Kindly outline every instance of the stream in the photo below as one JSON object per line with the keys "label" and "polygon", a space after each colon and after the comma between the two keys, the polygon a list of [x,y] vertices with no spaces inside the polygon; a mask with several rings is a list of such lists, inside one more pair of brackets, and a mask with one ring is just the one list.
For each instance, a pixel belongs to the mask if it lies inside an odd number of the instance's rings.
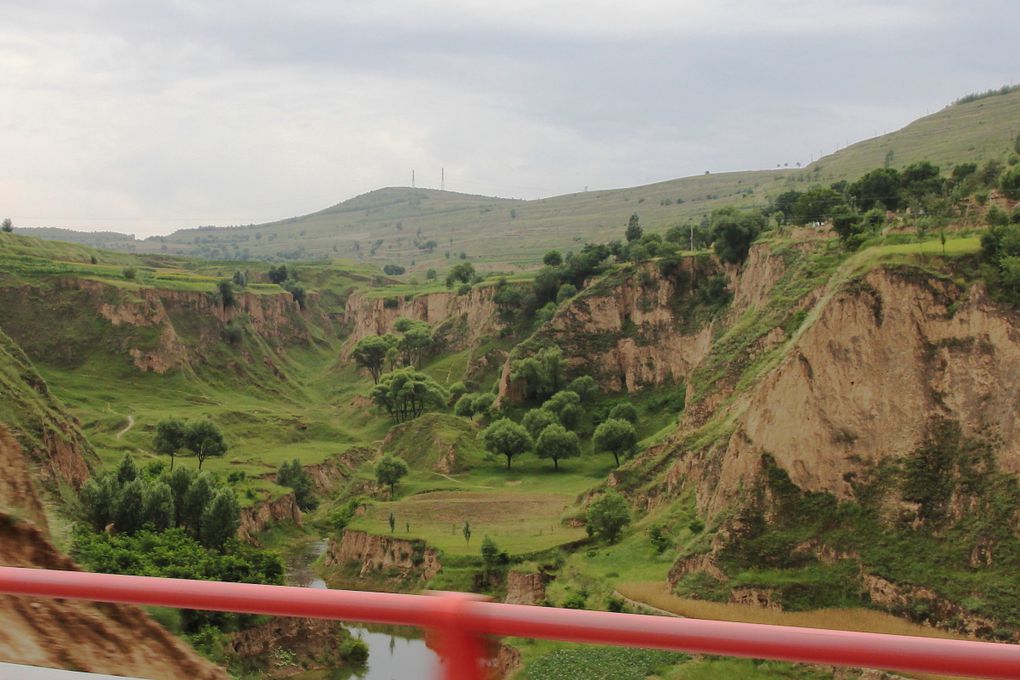
{"label": "stream", "polygon": [[[439,661],[435,652],[427,647],[423,638],[408,637],[397,632],[379,632],[358,624],[343,623],[351,634],[365,642],[369,650],[368,662],[364,668],[353,670],[347,668],[306,676],[331,680],[346,680],[353,677],[362,680],[400,680],[414,677],[423,678],[438,677]],[[311,546],[309,550],[289,564],[287,570],[287,581],[289,585],[326,589],[326,583],[313,572],[310,565],[326,551],[328,540],[322,539]]]}

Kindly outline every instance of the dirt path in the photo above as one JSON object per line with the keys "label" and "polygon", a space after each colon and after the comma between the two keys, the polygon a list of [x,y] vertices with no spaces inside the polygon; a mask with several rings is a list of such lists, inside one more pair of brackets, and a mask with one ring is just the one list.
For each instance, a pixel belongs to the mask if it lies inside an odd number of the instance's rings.
{"label": "dirt path", "polygon": [[670,611],[655,607],[644,602],[627,597],[615,589],[613,595],[622,599],[624,602],[637,609],[642,609],[654,614],[678,618],[686,618]]}
{"label": "dirt path", "polygon": [[133,428],[135,421],[133,415],[127,415],[128,421],[127,426],[120,431],[115,435],[115,439],[120,440],[122,439],[123,435]]}

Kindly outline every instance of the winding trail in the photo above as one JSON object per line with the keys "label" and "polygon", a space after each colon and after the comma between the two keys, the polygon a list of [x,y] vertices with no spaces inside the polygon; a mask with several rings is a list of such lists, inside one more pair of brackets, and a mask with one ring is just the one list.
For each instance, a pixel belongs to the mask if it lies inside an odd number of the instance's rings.
{"label": "winding trail", "polygon": [[123,435],[133,428],[135,421],[134,416],[129,414],[127,417],[128,421],[127,425],[120,431],[115,435],[115,439],[120,440],[122,439]]}

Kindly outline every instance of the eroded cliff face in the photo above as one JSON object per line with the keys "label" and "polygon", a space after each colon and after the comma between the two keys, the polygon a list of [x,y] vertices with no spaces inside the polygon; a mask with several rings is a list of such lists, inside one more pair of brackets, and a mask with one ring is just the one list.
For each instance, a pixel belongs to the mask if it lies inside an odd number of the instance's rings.
{"label": "eroded cliff face", "polygon": [[700,498],[709,512],[719,511],[757,471],[762,452],[770,453],[796,484],[805,490],[830,492],[842,499],[852,495],[847,473],[861,472],[862,466],[885,456],[900,457],[920,445],[931,416],[939,415],[959,421],[966,435],[999,438],[998,463],[1003,472],[1020,473],[1020,443],[1017,409],[1020,404],[1020,332],[1013,317],[989,300],[979,284],[963,291],[952,283],[901,270],[880,269],[849,285],[830,302],[783,360],[753,390],[736,429],[719,457],[718,477],[700,489]]}
{"label": "eroded cliff face", "polygon": [[[684,258],[674,272],[662,272],[654,262],[638,266],[623,276],[596,282],[561,308],[552,319],[536,332],[534,340],[541,344],[554,345],[562,350],[572,373],[591,375],[606,392],[626,392],[684,381],[709,352],[719,319],[718,308],[704,301],[704,289],[710,278],[724,276],[722,267],[711,258]],[[521,386],[511,380],[511,362],[506,360],[499,381],[499,399],[513,402],[522,398]]]}
{"label": "eroded cliff face", "polygon": [[358,341],[368,336],[385,334],[392,331],[395,321],[402,317],[427,322],[441,332],[444,325],[455,326],[448,334],[447,345],[448,349],[460,349],[474,345],[482,338],[498,333],[500,326],[496,305],[493,300],[495,288],[491,286],[473,286],[468,294],[460,295],[453,291],[436,292],[419,295],[408,300],[401,296],[386,298],[369,297],[357,291],[348,296],[344,314],[344,324],[351,331],[343,347],[344,356],[348,356]]}
{"label": "eroded cliff face", "polygon": [[[91,279],[67,277],[54,282],[52,290],[27,286],[17,288],[0,288],[0,323],[16,340],[23,341],[37,359],[74,366],[99,345],[108,351],[123,352],[138,370],[158,373],[198,366],[208,361],[213,349],[223,344],[227,324],[234,323],[276,349],[291,344],[308,344],[312,337],[309,324],[329,325],[329,318],[316,311],[316,294],[308,293],[307,310],[303,310],[290,293],[264,294],[236,290],[234,305],[225,305],[211,292],[144,287],[124,289]],[[38,338],[38,326],[36,322],[48,319],[56,331],[49,340]]]}
{"label": "eroded cliff face", "polygon": [[339,543],[331,538],[326,554],[325,565],[344,567],[356,566],[360,577],[376,572],[393,572],[403,579],[413,576],[427,581],[433,578],[442,567],[436,550],[426,545],[422,542],[369,534],[363,531],[345,529]]}
{"label": "eroded cliff face", "polygon": [[[317,669],[330,670],[343,668],[349,665],[341,652],[341,644],[351,636],[340,622],[315,619],[284,617],[275,617],[265,623],[229,634],[226,644],[226,652],[249,665],[256,661],[264,669],[264,677],[289,677],[298,672]],[[279,652],[290,652],[293,657],[279,656]]]}
{"label": "eroded cliff face", "polygon": [[542,605],[546,599],[546,583],[547,579],[541,572],[521,572],[512,570],[507,573],[506,594],[504,602],[509,604]]}
{"label": "eroded cliff face", "polygon": [[[200,657],[185,644],[168,633],[139,609],[131,606],[39,598],[0,596],[0,660],[13,663],[155,679],[226,680],[228,674]],[[68,570],[78,570],[73,561],[57,552],[39,529],[0,512],[0,565]]]}
{"label": "eroded cliff face", "polygon": [[302,513],[298,506],[293,493],[286,493],[273,500],[242,508],[240,524],[237,533],[237,539],[251,543],[256,543],[258,535],[267,529],[272,525],[282,521],[291,521],[300,526],[302,522]]}
{"label": "eroded cliff face", "polygon": [[4,333],[0,331],[0,400],[5,408],[0,413],[0,435],[7,438],[7,449],[15,439],[20,447],[16,455],[8,456],[9,460],[19,460],[30,469],[36,480],[49,485],[67,484],[76,489],[89,477],[89,464],[96,459],[94,451],[82,433],[76,420],[50,392],[47,384],[37,372],[23,351]]}

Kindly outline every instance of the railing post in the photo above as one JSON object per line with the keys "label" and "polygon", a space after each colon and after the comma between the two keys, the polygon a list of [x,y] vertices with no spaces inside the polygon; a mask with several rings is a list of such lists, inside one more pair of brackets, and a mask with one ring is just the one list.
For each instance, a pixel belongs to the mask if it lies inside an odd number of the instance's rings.
{"label": "railing post", "polygon": [[442,680],[485,680],[488,672],[487,665],[483,662],[487,659],[486,640],[475,630],[471,604],[487,598],[472,594],[455,592],[439,592],[432,594],[442,602],[442,612],[433,628],[438,637],[438,650],[441,660],[441,668],[440,673]]}

